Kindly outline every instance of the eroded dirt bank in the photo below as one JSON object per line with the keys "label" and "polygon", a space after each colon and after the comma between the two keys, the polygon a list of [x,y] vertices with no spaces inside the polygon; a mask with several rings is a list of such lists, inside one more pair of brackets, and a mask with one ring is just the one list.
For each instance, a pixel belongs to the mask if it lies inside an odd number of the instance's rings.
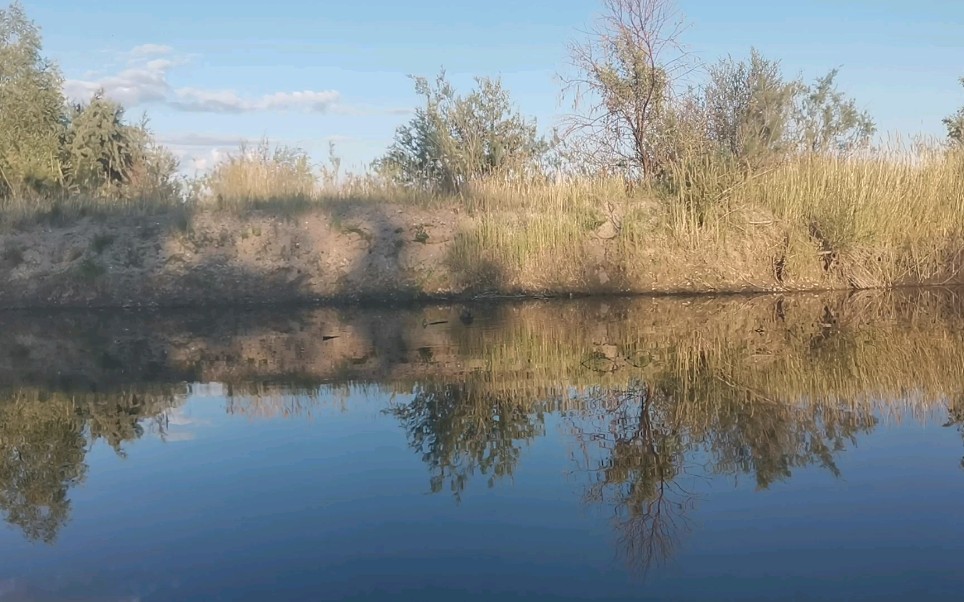
{"label": "eroded dirt bank", "polygon": [[[818,241],[808,242],[789,255],[781,233],[766,224],[721,242],[725,247],[686,248],[657,232],[630,247],[614,221],[599,220],[580,227],[570,246],[562,249],[533,242],[531,248],[519,249],[518,224],[512,241],[498,239],[498,218],[472,216],[453,208],[431,209],[377,204],[332,204],[299,212],[254,211],[241,215],[223,211],[167,214],[153,217],[113,216],[88,217],[66,225],[35,224],[0,233],[0,308],[47,307],[147,307],[284,304],[293,302],[418,299],[465,299],[483,296],[561,296],[590,294],[793,291],[862,288],[880,284],[863,265],[854,265],[823,250]],[[892,284],[956,284],[961,270],[949,265],[948,272],[930,280],[909,276]],[[513,265],[513,253],[528,253]],[[506,213],[505,219],[533,220]]]}

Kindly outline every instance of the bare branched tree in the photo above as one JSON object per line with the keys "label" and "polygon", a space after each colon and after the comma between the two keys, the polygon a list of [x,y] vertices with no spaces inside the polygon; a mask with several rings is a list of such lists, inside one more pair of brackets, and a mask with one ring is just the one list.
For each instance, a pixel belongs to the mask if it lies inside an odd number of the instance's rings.
{"label": "bare branched tree", "polygon": [[583,160],[593,163],[599,171],[620,173],[634,179],[651,178],[658,170],[660,123],[675,88],[690,69],[688,54],[679,42],[685,23],[671,0],[602,0],[603,12],[585,39],[570,44],[570,55],[575,74],[562,77],[564,96],[572,99],[573,112],[566,117],[563,134]]}

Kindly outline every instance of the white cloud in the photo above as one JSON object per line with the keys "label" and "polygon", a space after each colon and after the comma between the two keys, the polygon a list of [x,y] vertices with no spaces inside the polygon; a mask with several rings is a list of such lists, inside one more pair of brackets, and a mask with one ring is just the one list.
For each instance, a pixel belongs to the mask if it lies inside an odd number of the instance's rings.
{"label": "white cloud", "polygon": [[167,105],[186,112],[243,113],[261,111],[284,111],[291,110],[318,113],[328,113],[336,110],[340,95],[335,91],[320,91],[278,92],[254,98],[245,98],[230,90],[206,90],[194,88],[181,88],[174,91],[173,96],[166,101]]}
{"label": "white cloud", "polygon": [[175,88],[169,81],[170,72],[187,61],[186,57],[177,55],[171,47],[155,44],[144,44],[124,53],[128,66],[114,75],[73,79],[65,81],[65,93],[71,100],[81,102],[88,100],[97,90],[102,89],[107,97],[128,107],[146,104],[155,104],[186,112],[221,113],[246,113],[264,111],[299,111],[313,113],[349,113],[350,109],[339,104],[340,94],[333,90],[316,91],[312,90],[276,92],[252,97],[243,96],[232,90],[216,90],[188,87]]}
{"label": "white cloud", "polygon": [[169,146],[170,150],[179,161],[179,172],[189,176],[208,172],[235,151],[237,146],[230,147],[176,146]]}
{"label": "white cloud", "polygon": [[103,89],[107,97],[129,107],[142,104],[164,102],[171,95],[171,88],[167,80],[168,71],[174,66],[174,61],[164,60],[153,60],[142,66],[127,68],[116,74],[93,80],[67,80],[64,85],[65,95],[73,101],[86,101],[99,89]]}

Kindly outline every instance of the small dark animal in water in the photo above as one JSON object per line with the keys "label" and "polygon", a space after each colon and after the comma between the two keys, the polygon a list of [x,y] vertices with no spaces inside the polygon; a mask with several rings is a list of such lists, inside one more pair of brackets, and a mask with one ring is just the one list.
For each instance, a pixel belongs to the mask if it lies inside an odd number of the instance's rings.
{"label": "small dark animal in water", "polygon": [[460,312],[459,317],[460,321],[464,324],[470,324],[473,322],[474,318],[473,314],[466,308],[462,308]]}

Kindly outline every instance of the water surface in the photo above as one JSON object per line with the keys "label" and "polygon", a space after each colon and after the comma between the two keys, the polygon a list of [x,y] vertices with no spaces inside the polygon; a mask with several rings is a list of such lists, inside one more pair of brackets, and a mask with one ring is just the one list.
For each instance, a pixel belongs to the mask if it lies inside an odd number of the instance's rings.
{"label": "water surface", "polygon": [[964,302],[953,289],[870,294],[544,302],[367,310],[309,309],[211,312],[0,314],[0,515],[0,600],[453,600],[960,599],[964,584],[960,561],[963,545]]}

